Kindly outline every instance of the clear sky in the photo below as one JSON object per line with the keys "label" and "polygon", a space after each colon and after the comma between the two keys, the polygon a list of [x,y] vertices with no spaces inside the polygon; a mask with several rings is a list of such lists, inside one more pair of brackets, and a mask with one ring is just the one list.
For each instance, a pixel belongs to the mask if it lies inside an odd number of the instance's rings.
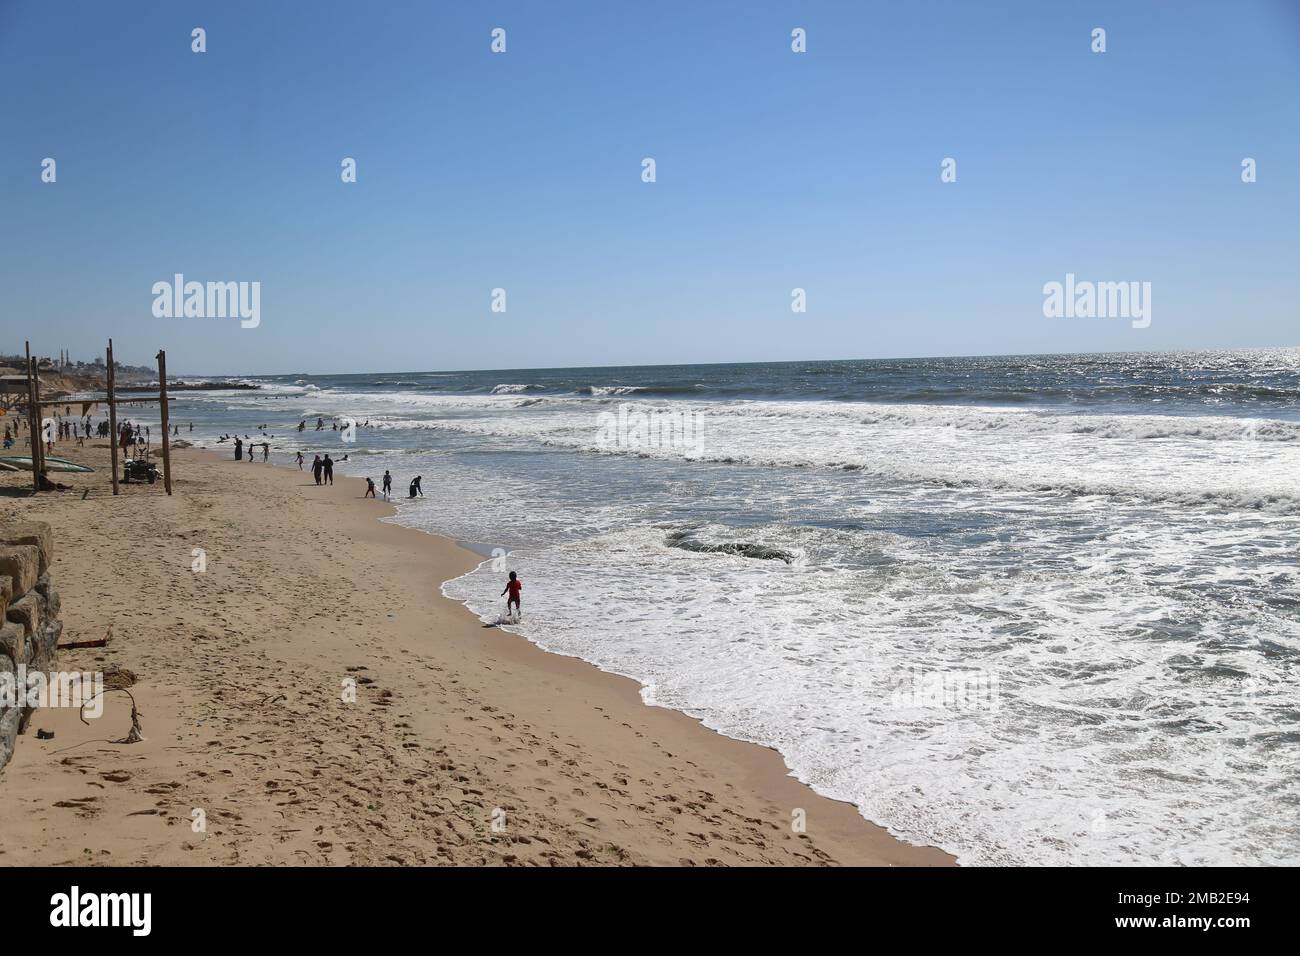
{"label": "clear sky", "polygon": [[[341,372],[1300,345],[1300,1],[1292,0],[1065,2],[806,2],[759,0],[524,2],[251,2],[0,0],[0,346],[92,358],[112,335],[120,360],[143,363],[166,347],[171,371],[198,373]],[[1070,272],[1085,280],[1152,282],[1152,322],[1044,318],[1042,286]],[[235,319],[154,317],[152,286],[180,271],[188,280],[261,282],[261,325],[243,330]],[[357,159],[358,183],[340,181],[342,158]],[[792,288],[807,289],[807,313],[790,311]],[[191,52],[192,28],[207,29],[207,53]],[[490,52],[492,28],[506,29],[507,53]],[[806,28],[808,52],[791,52],[792,28]],[[939,181],[944,157],[957,159],[957,182]],[[1258,182],[1241,182],[1242,158],[1256,159]],[[489,311],[494,287],[506,289],[507,313]],[[657,183],[642,183],[642,158],[656,159]],[[1093,27],[1106,28],[1106,53],[1091,52]],[[57,160],[57,183],[40,181],[45,157]]]}

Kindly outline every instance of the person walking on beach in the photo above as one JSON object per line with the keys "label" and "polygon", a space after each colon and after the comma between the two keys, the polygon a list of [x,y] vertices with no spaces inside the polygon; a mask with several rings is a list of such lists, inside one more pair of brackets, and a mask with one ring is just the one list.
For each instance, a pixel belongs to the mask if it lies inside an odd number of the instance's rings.
{"label": "person walking on beach", "polygon": [[376,490],[374,482],[371,478],[367,477],[366,479],[367,485],[367,491],[363,497],[367,497],[376,498]]}
{"label": "person walking on beach", "polygon": [[269,442],[263,442],[263,462],[267,462],[269,458]]}
{"label": "person walking on beach", "polygon": [[303,470],[304,466],[304,457],[300,450],[296,455],[296,461],[300,470]]}
{"label": "person walking on beach", "polygon": [[322,479],[323,464],[320,455],[316,454],[314,459],[312,469],[315,482],[317,486],[321,485]]}
{"label": "person walking on beach", "polygon": [[322,462],[325,484],[333,485],[333,467],[334,463],[327,452]]}
{"label": "person walking on beach", "polygon": [[[518,580],[516,572],[511,571],[505,589],[501,592],[501,596],[509,595],[507,602],[507,616],[516,621],[521,618],[520,595],[523,583]],[[513,615],[510,614],[512,605],[514,609]]]}
{"label": "person walking on beach", "polygon": [[241,460],[243,456],[243,441],[237,435],[234,446],[235,452],[235,460]]}
{"label": "person walking on beach", "polygon": [[417,492],[420,497],[423,497],[421,485],[421,480],[422,476],[416,476],[412,481],[409,487],[408,498],[414,499],[417,495]]}
{"label": "person walking on beach", "polygon": [[386,498],[390,496],[392,479],[390,472],[386,470],[382,479],[382,489]]}

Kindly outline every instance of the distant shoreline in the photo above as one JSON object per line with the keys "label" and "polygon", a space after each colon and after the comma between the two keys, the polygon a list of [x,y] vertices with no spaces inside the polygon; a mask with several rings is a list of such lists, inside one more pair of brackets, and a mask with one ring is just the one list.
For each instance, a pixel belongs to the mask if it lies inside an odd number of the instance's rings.
{"label": "distant shoreline", "polygon": [[[168,382],[168,392],[185,391],[247,390],[260,390],[260,385],[242,382],[214,381],[192,382]],[[157,383],[149,384],[115,385],[115,392],[157,392],[159,387]]]}

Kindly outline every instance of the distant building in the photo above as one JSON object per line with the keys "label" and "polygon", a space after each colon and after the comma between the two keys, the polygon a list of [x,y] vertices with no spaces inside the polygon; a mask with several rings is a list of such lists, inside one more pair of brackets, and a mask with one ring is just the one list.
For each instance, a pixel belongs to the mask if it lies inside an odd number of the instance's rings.
{"label": "distant building", "polygon": [[17,400],[27,398],[27,381],[26,376],[15,369],[9,368],[0,368],[0,406],[10,409]]}

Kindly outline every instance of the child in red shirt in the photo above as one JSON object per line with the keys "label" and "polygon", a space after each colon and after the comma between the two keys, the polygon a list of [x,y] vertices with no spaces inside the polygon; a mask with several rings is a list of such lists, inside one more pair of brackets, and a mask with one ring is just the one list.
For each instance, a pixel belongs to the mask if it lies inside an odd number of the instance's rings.
{"label": "child in red shirt", "polygon": [[503,596],[509,594],[507,602],[507,612],[509,615],[512,604],[516,617],[520,616],[520,594],[522,587],[522,583],[517,578],[516,572],[512,571],[509,574],[509,579],[505,588],[502,593]]}

